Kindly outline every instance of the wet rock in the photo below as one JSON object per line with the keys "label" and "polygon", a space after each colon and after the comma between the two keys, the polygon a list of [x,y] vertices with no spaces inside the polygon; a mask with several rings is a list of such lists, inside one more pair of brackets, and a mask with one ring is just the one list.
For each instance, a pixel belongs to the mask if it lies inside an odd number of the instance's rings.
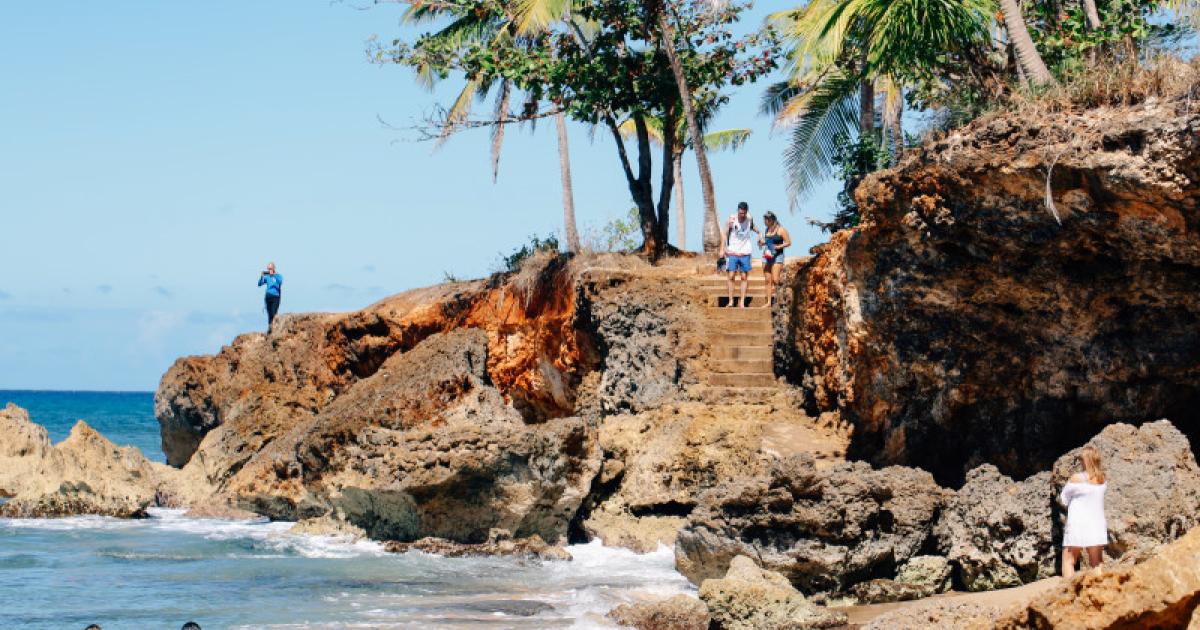
{"label": "wet rock", "polygon": [[829,628],[845,625],[847,620],[844,613],[831,611],[810,603],[782,575],[760,568],[747,556],[737,556],[731,560],[728,571],[723,578],[704,580],[698,594],[707,607],[714,626],[723,630],[759,630],[767,628]]}
{"label": "wet rock", "polygon": [[1048,473],[1041,473],[1018,483],[1000,473],[994,465],[983,465],[968,473],[966,483],[945,506],[935,528],[939,549],[958,569],[960,582],[966,590],[979,591],[1016,586],[1056,574],[1055,549],[1052,530],[1055,490]]}
{"label": "wet rock", "polygon": [[708,630],[710,626],[710,617],[707,608],[703,602],[694,597],[686,595],[677,595],[668,599],[620,605],[609,612],[606,616],[621,626],[635,628],[639,630]]}
{"label": "wet rock", "polygon": [[882,575],[894,575],[897,566],[920,553],[930,541],[934,521],[949,495],[924,471],[899,467],[877,470],[862,462],[836,464],[820,471],[810,457],[800,455],[776,462],[768,476],[730,483],[704,494],[676,543],[676,567],[695,583],[723,574],[733,557],[747,555],[758,559],[768,570],[780,572],[805,593],[845,590],[850,584]]}
{"label": "wet rock", "polygon": [[869,604],[888,603],[920,599],[931,596],[936,592],[933,587],[924,585],[907,583],[885,579],[875,579],[853,585],[849,591],[859,604]]}
{"label": "wet rock", "polygon": [[910,559],[899,567],[895,579],[898,582],[928,587],[935,593],[945,592],[951,589],[953,567],[945,557],[939,556],[917,556]]}
{"label": "wet rock", "polygon": [[525,538],[491,540],[487,542],[470,544],[458,543],[444,539],[429,537],[411,542],[389,541],[385,543],[385,550],[394,553],[403,553],[411,551],[418,551],[448,557],[494,556],[509,557],[554,561],[571,561],[573,556],[561,546],[548,544],[539,536],[535,535]]}
{"label": "wet rock", "polygon": [[264,518],[258,514],[241,509],[233,505],[227,500],[216,499],[202,502],[192,506],[185,512],[184,517],[188,518],[234,520],[258,520]]}
{"label": "wet rock", "polygon": [[322,517],[307,519],[297,522],[289,529],[289,533],[320,536],[329,536],[334,537],[352,542],[356,542],[367,537],[366,532],[361,528],[355,526],[340,518],[331,515],[327,515]]}

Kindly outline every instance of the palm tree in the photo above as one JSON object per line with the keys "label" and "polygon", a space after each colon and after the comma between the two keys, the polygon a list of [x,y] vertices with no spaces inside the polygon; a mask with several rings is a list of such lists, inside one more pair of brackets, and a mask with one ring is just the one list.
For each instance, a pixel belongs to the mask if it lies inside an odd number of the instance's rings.
{"label": "palm tree", "polygon": [[[677,119],[675,127],[675,140],[672,152],[672,166],[674,173],[674,190],[676,213],[676,242],[679,249],[686,248],[686,217],[682,176],[682,159],[686,149],[692,146],[689,138],[690,132],[685,121]],[[705,133],[702,135],[704,148],[710,151],[735,151],[746,143],[752,131],[743,127]],[[650,140],[661,147],[663,141],[663,132],[664,122],[660,117],[646,121]],[[634,138],[636,134],[635,126],[632,120],[628,120],[620,125],[620,133],[627,138]],[[707,126],[707,120],[700,120],[701,126]],[[706,213],[705,223],[710,222]]]}
{"label": "palm tree", "polygon": [[670,0],[644,0],[648,14],[656,17],[662,43],[661,47],[668,59],[679,93],[689,138],[693,147],[701,180],[701,186],[705,210],[703,247],[706,253],[715,253],[720,246],[720,238],[714,190],[711,171],[707,158],[702,132],[692,100],[692,94],[676,50],[677,42],[674,29],[668,14]]}
{"label": "palm tree", "polygon": [[[547,30],[569,18],[573,0],[519,0],[506,7],[502,18],[463,10],[451,4],[411,0],[403,19],[410,23],[423,22],[450,17],[452,22],[430,36],[436,40],[449,42],[510,43]],[[560,103],[555,114],[564,215],[564,235],[569,251],[579,251],[580,245],[575,217],[567,132]],[[511,81],[501,80],[497,89],[491,140],[491,159],[493,182],[497,179],[502,145],[506,127],[510,118],[510,104],[514,89]],[[447,138],[457,125],[469,115],[472,101],[486,99],[493,85],[477,79],[468,79],[445,116],[440,140]],[[431,73],[418,71],[418,75],[430,87],[436,79]],[[536,110],[536,104],[528,94],[523,111]]]}
{"label": "palm tree", "polygon": [[919,71],[937,71],[947,54],[975,50],[987,44],[992,0],[811,0],[805,7],[775,13],[769,18],[790,45],[789,80],[770,87],[764,97],[761,111],[775,116],[777,127],[790,129],[793,137],[784,157],[793,203],[832,173],[832,161],[838,138],[875,134],[875,106],[877,83],[883,87],[886,105],[883,117],[895,155],[902,145],[899,129],[904,79]]}
{"label": "palm tree", "polygon": [[1005,26],[1019,63],[1026,76],[1036,86],[1052,85],[1056,82],[1037,50],[1031,37],[1017,0],[999,0]]}

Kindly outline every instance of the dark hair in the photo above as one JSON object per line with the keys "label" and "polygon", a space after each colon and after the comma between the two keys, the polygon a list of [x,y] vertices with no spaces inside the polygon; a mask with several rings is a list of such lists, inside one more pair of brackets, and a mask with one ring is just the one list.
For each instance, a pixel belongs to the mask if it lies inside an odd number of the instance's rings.
{"label": "dark hair", "polygon": [[103,630],[100,628],[102,627],[97,624],[90,624],[83,630]]}
{"label": "dark hair", "polygon": [[182,626],[181,630],[201,630],[201,627],[197,623],[193,621],[189,621]]}
{"label": "dark hair", "polygon": [[772,211],[768,211],[763,215],[765,220],[777,221],[777,217]]}
{"label": "dark hair", "polygon": [[747,203],[743,201],[738,203],[737,208],[740,210],[744,209],[748,210],[749,207]]}

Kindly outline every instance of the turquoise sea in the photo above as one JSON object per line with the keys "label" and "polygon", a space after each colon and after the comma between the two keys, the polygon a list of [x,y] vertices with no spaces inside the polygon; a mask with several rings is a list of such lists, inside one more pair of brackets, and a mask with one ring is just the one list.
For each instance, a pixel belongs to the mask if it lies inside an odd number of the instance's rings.
{"label": "turquoise sea", "polygon": [[[673,552],[665,547],[645,556],[603,547],[597,542],[569,547],[574,561],[546,563],[493,558],[447,559],[421,553],[387,554],[376,543],[287,534],[290,523],[185,519],[179,510],[156,509],[148,520],[126,521],[96,517],[26,520],[0,519],[0,629],[79,629],[96,622],[105,630],[136,629],[174,630],[193,619],[204,628],[612,628],[602,614],[621,602],[686,592],[691,588],[673,568]],[[33,420],[46,425],[54,442],[65,438],[74,422],[81,417],[115,443],[135,445],[152,458],[163,461],[150,394],[0,391],[0,405],[12,401],[29,410]]]}

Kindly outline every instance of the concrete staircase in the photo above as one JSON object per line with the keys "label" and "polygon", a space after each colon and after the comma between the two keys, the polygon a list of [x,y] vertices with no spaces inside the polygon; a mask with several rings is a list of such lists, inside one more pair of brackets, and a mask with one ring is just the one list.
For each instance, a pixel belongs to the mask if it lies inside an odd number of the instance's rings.
{"label": "concrete staircase", "polygon": [[[776,388],[773,361],[773,328],[770,309],[767,305],[765,281],[760,273],[751,275],[746,295],[747,307],[727,307],[727,283],[723,275],[713,275],[701,278],[700,283],[706,297],[706,334],[710,349],[710,370],[703,379],[709,386],[737,388]],[[738,299],[738,283],[735,283],[734,300]]]}

